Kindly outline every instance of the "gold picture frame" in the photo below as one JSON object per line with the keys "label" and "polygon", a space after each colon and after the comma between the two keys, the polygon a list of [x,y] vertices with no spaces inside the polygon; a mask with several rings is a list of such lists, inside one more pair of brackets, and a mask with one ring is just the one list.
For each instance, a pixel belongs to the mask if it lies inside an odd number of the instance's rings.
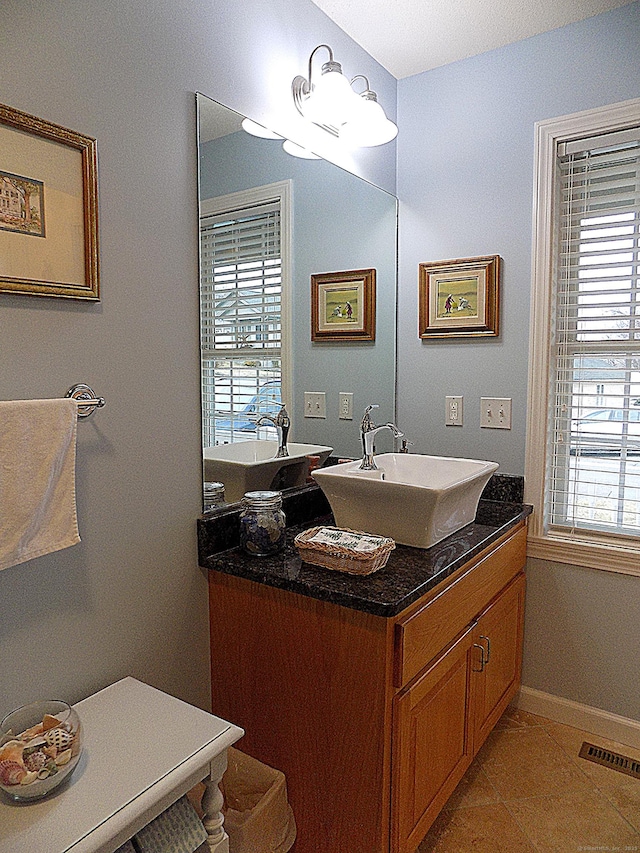
{"label": "gold picture frame", "polygon": [[58,297],[99,301],[99,286],[97,174],[97,155],[96,140],[0,103],[0,292]]}
{"label": "gold picture frame", "polygon": [[476,337],[499,336],[499,301],[501,258],[496,255],[419,264],[419,335],[421,339],[464,337]]}
{"label": "gold picture frame", "polygon": [[376,270],[372,268],[311,275],[311,333],[312,341],[374,341],[376,321]]}

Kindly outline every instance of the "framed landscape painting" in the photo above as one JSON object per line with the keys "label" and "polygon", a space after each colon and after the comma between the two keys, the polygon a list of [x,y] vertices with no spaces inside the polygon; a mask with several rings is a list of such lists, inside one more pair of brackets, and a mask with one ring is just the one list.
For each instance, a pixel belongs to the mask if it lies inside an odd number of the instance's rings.
{"label": "framed landscape painting", "polygon": [[317,274],[311,276],[312,341],[354,341],[358,340],[371,341],[375,340],[375,327],[376,269],[362,269],[340,272]]}
{"label": "framed landscape painting", "polygon": [[419,336],[424,339],[432,338],[494,336],[499,335],[499,293],[501,258],[497,255],[478,257],[419,264]]}

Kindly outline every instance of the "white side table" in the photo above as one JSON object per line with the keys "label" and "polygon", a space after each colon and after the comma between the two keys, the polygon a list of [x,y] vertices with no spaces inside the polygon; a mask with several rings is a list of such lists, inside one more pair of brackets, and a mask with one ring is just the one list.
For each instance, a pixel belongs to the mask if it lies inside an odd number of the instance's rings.
{"label": "white side table", "polygon": [[228,837],[224,829],[221,811],[223,799],[218,785],[227,766],[226,749],[245,734],[242,729],[128,676],[75,705],[84,728],[84,747],[80,760],[69,781],[46,799],[25,804],[12,802],[0,792],[0,853],[111,853],[199,782],[205,780],[206,789],[202,804],[211,853],[229,853]]}

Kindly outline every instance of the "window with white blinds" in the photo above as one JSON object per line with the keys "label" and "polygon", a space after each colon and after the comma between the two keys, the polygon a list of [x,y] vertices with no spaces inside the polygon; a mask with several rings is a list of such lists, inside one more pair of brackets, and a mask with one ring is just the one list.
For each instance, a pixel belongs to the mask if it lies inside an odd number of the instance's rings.
{"label": "window with white blinds", "polygon": [[640,99],[537,124],[536,128],[536,181],[529,398],[525,499],[534,505],[528,554],[557,561],[639,574],[640,528]]}
{"label": "window with white blinds", "polygon": [[553,345],[554,374],[551,386],[552,427],[549,433],[551,472],[548,494],[550,526],[591,529],[634,535],[640,532],[640,128],[622,133],[559,145],[557,161],[556,271],[554,292],[555,330]]}
{"label": "window with white blinds", "polygon": [[201,284],[201,344],[202,366],[203,446],[276,435],[270,424],[257,425],[260,415],[275,415],[280,408],[282,397],[282,282],[280,201],[275,201],[230,211],[201,216],[200,228]]}

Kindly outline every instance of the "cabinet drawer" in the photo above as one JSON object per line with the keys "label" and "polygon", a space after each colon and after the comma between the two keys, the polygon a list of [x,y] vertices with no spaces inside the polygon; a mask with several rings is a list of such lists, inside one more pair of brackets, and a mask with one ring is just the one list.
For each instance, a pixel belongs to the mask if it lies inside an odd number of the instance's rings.
{"label": "cabinet drawer", "polygon": [[526,527],[523,527],[487,555],[472,562],[440,592],[435,592],[432,598],[416,610],[399,619],[396,624],[394,640],[395,646],[394,685],[399,688],[417,675],[423,667],[467,626],[524,566],[526,554]]}

